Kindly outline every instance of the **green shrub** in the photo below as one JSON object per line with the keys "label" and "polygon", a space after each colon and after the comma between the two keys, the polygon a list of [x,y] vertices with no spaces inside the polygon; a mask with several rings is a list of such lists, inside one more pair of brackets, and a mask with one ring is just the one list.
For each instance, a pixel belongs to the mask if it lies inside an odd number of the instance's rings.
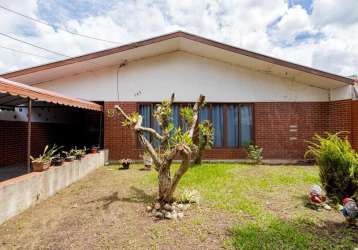
{"label": "green shrub", "polygon": [[263,152],[263,148],[261,148],[255,145],[251,144],[245,147],[249,160],[250,158],[255,164],[259,164],[261,163],[263,158],[262,154]]}
{"label": "green shrub", "polygon": [[334,134],[327,133],[327,136],[323,137],[316,135],[313,138],[314,142],[310,142],[305,157],[310,156],[314,157],[319,167],[319,174],[322,185],[326,192],[328,197],[329,197],[336,202],[340,201],[347,196],[353,196],[356,191],[357,193],[358,185],[358,155],[352,148],[346,136],[341,138],[343,132]]}

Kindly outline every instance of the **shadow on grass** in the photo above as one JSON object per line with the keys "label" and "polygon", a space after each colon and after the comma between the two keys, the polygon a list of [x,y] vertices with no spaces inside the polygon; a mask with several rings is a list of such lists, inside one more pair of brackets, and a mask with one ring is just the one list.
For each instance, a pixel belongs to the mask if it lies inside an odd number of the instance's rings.
{"label": "shadow on grass", "polygon": [[317,225],[308,220],[303,219],[292,221],[286,221],[278,219],[271,219],[269,223],[259,224],[261,223],[252,223],[236,227],[231,230],[232,243],[235,249],[353,249],[358,246],[358,238],[357,236],[358,230],[343,223],[338,223],[330,221],[327,221],[320,225]]}
{"label": "shadow on grass", "polygon": [[130,189],[134,194],[132,196],[128,197],[119,197],[119,196],[118,192],[114,192],[110,195],[104,196],[98,199],[87,202],[89,203],[100,202],[104,203],[101,206],[102,209],[108,209],[110,205],[116,202],[120,202],[139,203],[143,203],[143,204],[152,202],[155,200],[155,196],[147,194],[144,190],[131,186]]}

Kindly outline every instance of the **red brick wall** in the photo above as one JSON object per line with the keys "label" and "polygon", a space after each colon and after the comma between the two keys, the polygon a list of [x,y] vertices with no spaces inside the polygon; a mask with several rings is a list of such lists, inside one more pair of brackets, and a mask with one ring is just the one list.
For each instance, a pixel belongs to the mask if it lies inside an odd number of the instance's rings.
{"label": "red brick wall", "polygon": [[327,130],[329,106],[327,102],[312,102],[296,103],[281,102],[277,103],[255,103],[255,109],[254,113],[255,121],[255,143],[264,148],[264,158],[293,159],[302,159],[307,146],[306,140],[310,140],[315,133],[322,133]]}
{"label": "red brick wall", "polygon": [[351,100],[342,100],[340,101],[334,101],[329,103],[329,120],[328,124],[330,133],[331,132],[335,132],[334,133],[341,131],[345,131],[349,132],[349,135],[348,135],[351,140],[352,136],[352,105],[353,101]]}
{"label": "red brick wall", "polygon": [[[310,140],[315,133],[321,134],[327,131],[332,131],[332,132],[344,130],[350,131],[352,121],[351,119],[352,107],[350,99],[345,101],[327,102],[299,102],[254,103],[254,117],[255,143],[264,148],[264,157],[268,159],[302,159],[307,146],[307,140]],[[110,160],[117,160],[123,158],[127,158],[137,159],[140,152],[137,145],[137,141],[134,134],[130,129],[122,127],[118,116],[111,118],[108,117],[107,110],[112,109],[116,102],[105,103],[105,120],[104,124],[105,128],[104,135],[105,148],[110,148]],[[234,149],[224,148],[222,149],[214,149],[206,151],[204,155],[205,159],[244,159],[246,155],[243,149]],[[125,111],[129,113],[137,111],[137,104],[132,102],[124,102],[119,104]],[[358,109],[355,116],[358,121]],[[358,143],[358,130],[356,139]]]}
{"label": "red brick wall", "polygon": [[[11,121],[0,121],[0,167],[20,163],[26,163],[27,137],[27,122]],[[36,156],[43,152],[45,146],[54,144],[61,145],[70,145],[80,143],[81,139],[80,128],[73,124],[43,123],[32,123],[32,132],[31,155]]]}
{"label": "red brick wall", "polygon": [[351,141],[352,139],[352,145],[355,150],[358,151],[358,101],[352,101],[351,104],[352,104],[351,109],[352,117],[351,126],[352,136]]}
{"label": "red brick wall", "polygon": [[122,103],[112,102],[106,102],[104,105],[104,148],[109,149],[109,160],[118,160],[124,158],[138,159],[140,151],[137,145],[137,140],[134,132],[130,129],[122,126],[123,119],[118,115],[111,117],[108,116],[108,110],[113,110],[115,104],[119,104],[125,112],[129,114],[133,112],[137,112],[137,104],[133,102],[126,102]]}
{"label": "red brick wall", "polygon": [[26,162],[26,123],[22,122],[0,121],[0,167],[17,163],[22,162]]}

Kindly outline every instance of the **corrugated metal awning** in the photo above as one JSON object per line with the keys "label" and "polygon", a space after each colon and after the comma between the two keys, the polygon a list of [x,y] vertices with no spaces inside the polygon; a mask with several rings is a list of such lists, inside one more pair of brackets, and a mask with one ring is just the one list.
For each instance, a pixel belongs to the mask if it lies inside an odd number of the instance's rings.
{"label": "corrugated metal awning", "polygon": [[101,111],[104,109],[101,105],[91,102],[69,97],[50,91],[30,86],[2,78],[0,78],[0,106],[5,107],[13,107],[21,105],[27,103],[28,98],[32,100],[62,105],[91,110],[97,111]]}

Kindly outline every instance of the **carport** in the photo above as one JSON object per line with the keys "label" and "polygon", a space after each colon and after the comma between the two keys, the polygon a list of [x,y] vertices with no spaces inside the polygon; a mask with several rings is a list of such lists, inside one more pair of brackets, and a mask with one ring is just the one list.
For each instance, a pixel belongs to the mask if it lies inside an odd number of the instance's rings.
{"label": "carport", "polygon": [[[29,111],[27,112],[26,141],[26,162],[27,172],[31,172],[31,163],[30,159],[31,149],[31,140],[32,142],[31,134],[33,118],[33,107],[56,107],[61,106],[87,110],[93,112],[103,112],[103,107],[96,103],[69,97],[50,91],[12,81],[0,77],[0,112],[5,111],[13,110],[16,108],[25,108]],[[102,127],[101,119],[99,119],[98,127]],[[0,143],[6,144],[6,142],[4,141]]]}

